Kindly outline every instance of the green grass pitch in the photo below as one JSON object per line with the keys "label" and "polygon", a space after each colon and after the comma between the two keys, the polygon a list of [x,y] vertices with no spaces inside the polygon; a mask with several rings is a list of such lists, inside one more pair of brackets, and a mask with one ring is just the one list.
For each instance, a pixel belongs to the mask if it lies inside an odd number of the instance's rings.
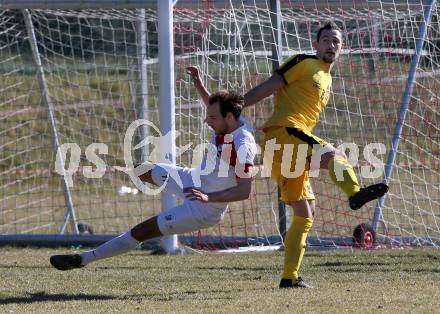
{"label": "green grass pitch", "polygon": [[25,249],[3,248],[0,264],[0,313],[212,313],[436,313],[440,307],[440,251],[427,249],[362,251],[306,251],[301,275],[318,288],[311,290],[279,290],[277,286],[282,266],[282,252],[230,254],[218,253],[206,253],[202,255],[174,256],[151,255],[146,251],[137,251],[111,259],[99,261],[82,269],[62,273],[50,267],[48,259],[51,254],[75,251],[67,249]]}

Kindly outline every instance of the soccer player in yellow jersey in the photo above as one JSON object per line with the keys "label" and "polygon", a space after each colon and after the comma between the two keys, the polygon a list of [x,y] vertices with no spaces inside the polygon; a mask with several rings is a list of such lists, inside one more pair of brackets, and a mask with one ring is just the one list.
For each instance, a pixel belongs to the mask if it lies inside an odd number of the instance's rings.
{"label": "soccer player in yellow jersey", "polygon": [[[282,147],[278,150],[272,149],[273,155],[265,154],[264,159],[265,167],[271,170],[271,176],[279,185],[281,192],[281,199],[293,208],[294,216],[292,224],[288,230],[284,241],[285,247],[284,269],[279,288],[312,288],[298,274],[305,248],[307,235],[312,226],[315,206],[315,198],[309,182],[309,173],[312,155],[317,153],[320,157],[319,168],[329,170],[329,174],[333,182],[344,191],[348,198],[350,207],[355,210],[359,208],[368,202],[384,195],[388,190],[388,186],[382,183],[377,184],[364,188],[360,188],[354,171],[343,152],[336,150],[333,146],[311,133],[319,119],[319,115],[328,102],[332,80],[330,72],[335,61],[339,56],[343,42],[341,32],[334,22],[328,22],[318,30],[317,37],[313,45],[316,51],[316,55],[297,55],[287,59],[271,77],[245,94],[245,100],[244,107],[252,105],[273,94],[275,103],[273,115],[262,127],[265,134],[265,152],[269,151],[266,146],[275,144]],[[282,157],[286,152],[292,155],[290,160]],[[301,145],[305,150],[306,154],[301,153]],[[301,171],[297,172],[298,167]]]}

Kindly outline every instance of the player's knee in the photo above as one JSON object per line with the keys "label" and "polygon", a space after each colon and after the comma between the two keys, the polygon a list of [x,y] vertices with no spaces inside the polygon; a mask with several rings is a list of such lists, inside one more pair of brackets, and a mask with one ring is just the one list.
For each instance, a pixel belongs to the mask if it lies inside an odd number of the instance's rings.
{"label": "player's knee", "polygon": [[336,155],[336,151],[334,150],[327,152],[322,155],[321,157],[320,168],[322,169],[326,169],[328,168],[328,164],[330,160],[334,159]]}
{"label": "player's knee", "polygon": [[141,181],[154,184],[154,182],[152,182],[152,170],[150,170],[138,176]]}
{"label": "player's knee", "polygon": [[309,200],[311,201],[308,201],[312,216],[313,220],[315,216],[315,201],[313,200]]}
{"label": "player's knee", "polygon": [[162,236],[162,234],[158,226],[157,220],[157,216],[154,216],[137,225],[131,229],[131,234],[134,239],[141,242],[150,239],[154,237]]}
{"label": "player's knee", "polygon": [[321,162],[320,165],[321,169],[328,169],[328,163],[332,160],[336,158],[343,159],[347,159],[347,158],[346,154],[342,151],[335,149],[334,150],[324,153],[321,158]]}
{"label": "player's knee", "polygon": [[151,183],[151,175],[153,167],[153,165],[149,163],[142,163],[144,164],[139,164],[135,165],[134,171],[134,175],[136,175],[141,181]]}
{"label": "player's knee", "polygon": [[314,206],[310,206],[308,200],[302,200],[298,201],[292,201],[286,202],[288,205],[292,207],[295,216],[298,216],[308,218],[312,218],[313,220],[314,212]]}

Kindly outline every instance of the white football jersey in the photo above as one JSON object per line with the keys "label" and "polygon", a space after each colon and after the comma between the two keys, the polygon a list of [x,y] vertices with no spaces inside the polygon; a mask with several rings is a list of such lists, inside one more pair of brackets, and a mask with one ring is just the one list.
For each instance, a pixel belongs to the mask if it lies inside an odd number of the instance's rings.
{"label": "white football jersey", "polygon": [[219,191],[233,187],[237,185],[237,178],[245,176],[249,172],[250,167],[254,165],[254,160],[257,150],[255,140],[252,134],[252,130],[245,120],[241,118],[243,125],[235,130],[231,134],[221,135],[216,135],[212,136],[207,154],[205,154],[199,167],[193,169],[193,180],[196,187],[199,183],[202,190],[207,193]]}

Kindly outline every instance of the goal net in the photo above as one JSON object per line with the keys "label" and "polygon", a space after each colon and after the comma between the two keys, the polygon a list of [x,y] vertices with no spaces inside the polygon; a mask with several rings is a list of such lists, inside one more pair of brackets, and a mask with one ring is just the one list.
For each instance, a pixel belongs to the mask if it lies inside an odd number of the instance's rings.
{"label": "goal net", "polygon": [[[159,102],[158,21],[156,7],[141,9],[58,10],[50,9],[29,10],[41,67],[36,64],[29,38],[31,33],[22,10],[0,10],[0,125],[0,234],[53,235],[73,231],[66,223],[66,194],[62,178],[56,171],[56,153],[47,100],[51,101],[59,144],[70,143],[65,168],[69,167],[71,203],[78,223],[92,226],[94,234],[118,234],[161,210],[160,197],[140,193],[127,175],[117,167],[124,167],[124,137],[130,123],[143,116],[159,128]],[[357,211],[350,211],[345,195],[332,184],[326,171],[321,170],[319,177],[312,179],[317,206],[315,222],[309,238],[310,244],[351,246],[353,230],[362,223],[377,225],[377,243],[390,246],[424,245],[438,246],[440,237],[440,128],[440,97],[440,40],[439,7],[434,5],[422,46],[420,61],[414,74],[415,80],[401,134],[395,131],[425,8],[420,1],[351,1],[281,1],[281,44],[276,46],[281,60],[298,53],[314,54],[312,46],[317,29],[326,20],[333,19],[343,31],[345,43],[343,53],[333,69],[333,86],[330,100],[314,133],[337,146],[345,145],[362,186],[384,180],[383,168],[387,161],[393,137],[400,139],[389,180],[390,190],[379,211],[374,201]],[[198,144],[209,141],[210,131],[203,122],[205,111],[185,70],[188,65],[197,65],[201,70],[205,84],[210,90],[231,89],[245,92],[272,74],[274,38],[278,31],[271,22],[269,1],[181,1],[174,7],[175,94],[178,165],[191,166],[196,158],[194,150]],[[281,243],[277,186],[260,172],[254,180],[252,196],[247,201],[232,203],[222,223],[212,228],[184,235],[181,240],[195,247],[206,249]],[[271,116],[272,100],[268,99],[261,104],[244,111],[244,115],[256,130],[256,141],[261,145],[262,133],[258,128]],[[98,152],[105,168],[98,169],[89,159],[94,143],[103,143],[106,148]],[[134,160],[141,161],[139,151],[133,151]],[[379,143],[379,149],[371,150],[371,143]],[[154,143],[149,143],[150,152],[154,150]],[[373,221],[374,211],[381,214]],[[46,83],[41,84],[41,72]],[[288,224],[291,216],[287,207]],[[377,158],[371,160],[369,151]]]}

